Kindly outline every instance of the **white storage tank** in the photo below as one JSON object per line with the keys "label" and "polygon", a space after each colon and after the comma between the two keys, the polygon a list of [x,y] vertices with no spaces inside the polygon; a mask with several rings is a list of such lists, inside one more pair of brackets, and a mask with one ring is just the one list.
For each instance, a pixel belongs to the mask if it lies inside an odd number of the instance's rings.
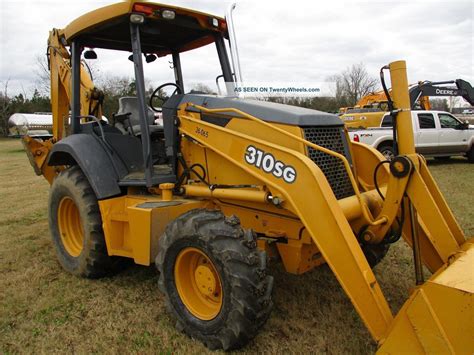
{"label": "white storage tank", "polygon": [[14,137],[21,137],[25,135],[38,138],[47,138],[52,137],[52,125],[53,119],[51,113],[46,113],[38,112],[33,114],[27,113],[16,113],[10,116],[8,122],[9,132],[9,136]]}
{"label": "white storage tank", "polygon": [[[8,123],[10,137],[22,137],[25,135],[35,138],[40,138],[47,139],[52,137],[52,132],[53,118],[51,113],[36,112],[32,114],[28,113],[16,113],[10,116]],[[104,116],[102,116],[102,120],[108,123],[108,119]]]}

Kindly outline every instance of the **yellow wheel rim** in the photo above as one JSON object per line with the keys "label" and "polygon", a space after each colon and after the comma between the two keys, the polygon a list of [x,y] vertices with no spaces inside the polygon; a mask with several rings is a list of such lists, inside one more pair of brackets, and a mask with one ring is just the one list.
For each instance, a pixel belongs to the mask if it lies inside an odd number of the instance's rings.
{"label": "yellow wheel rim", "polygon": [[75,257],[79,256],[83,248],[84,234],[79,211],[75,203],[71,198],[66,196],[60,201],[58,209],[58,221],[59,231],[63,245],[66,250],[71,256]]}
{"label": "yellow wheel rim", "polygon": [[214,265],[208,256],[202,251],[196,248],[189,247],[184,249],[179,253],[175,263],[174,272],[175,283],[179,295],[183,303],[191,314],[202,320],[210,320],[215,318],[219,313],[221,309],[223,301],[222,283]]}

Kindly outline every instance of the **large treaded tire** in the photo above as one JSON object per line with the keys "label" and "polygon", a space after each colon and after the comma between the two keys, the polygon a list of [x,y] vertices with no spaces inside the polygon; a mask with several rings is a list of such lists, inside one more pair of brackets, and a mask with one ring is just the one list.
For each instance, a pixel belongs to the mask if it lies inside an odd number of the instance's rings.
{"label": "large treaded tire", "polygon": [[[159,288],[165,294],[167,310],[177,319],[176,327],[191,337],[202,341],[208,348],[230,350],[242,347],[253,338],[269,317],[273,304],[271,298],[273,283],[273,277],[266,275],[266,253],[257,249],[255,235],[251,230],[245,231],[241,228],[239,218],[232,216],[227,218],[219,211],[214,210],[196,209],[182,215],[168,225],[165,232],[159,241],[159,251],[156,258],[156,266],[159,272]],[[175,262],[178,255],[184,248],[198,248],[206,254],[215,266],[223,285],[223,295],[222,306],[218,315],[213,319],[206,321],[197,318],[186,308],[177,291],[174,274]]]}
{"label": "large treaded tire", "polygon": [[[74,275],[87,278],[97,278],[111,274],[119,269],[122,262],[122,258],[108,256],[105,240],[102,227],[102,222],[98,202],[96,196],[87,179],[79,167],[74,166],[62,171],[54,180],[50,191],[49,200],[49,226],[56,252],[59,262],[64,269]],[[83,233],[83,238],[82,249],[79,255],[75,256],[71,255],[65,247],[60,234],[60,229],[58,223],[58,210],[61,200],[68,197],[73,200],[79,212]]]}

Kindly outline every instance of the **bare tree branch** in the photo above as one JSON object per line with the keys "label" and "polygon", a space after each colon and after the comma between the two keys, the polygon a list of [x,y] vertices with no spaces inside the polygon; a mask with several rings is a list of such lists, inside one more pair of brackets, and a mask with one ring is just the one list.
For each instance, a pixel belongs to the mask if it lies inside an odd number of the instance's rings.
{"label": "bare tree branch", "polygon": [[36,78],[35,83],[40,94],[46,96],[50,96],[50,75],[48,67],[47,57],[44,55],[35,55],[35,68],[34,73]]}
{"label": "bare tree branch", "polygon": [[10,79],[9,77],[5,82],[3,87],[3,91],[0,92],[0,135],[7,135],[8,131],[8,114],[10,107],[10,99],[8,96],[8,87]]}
{"label": "bare tree branch", "polygon": [[336,82],[336,93],[335,91],[336,100],[342,106],[354,106],[360,98],[376,90],[378,85],[378,80],[368,74],[364,64],[359,62],[358,64],[354,64],[350,67],[346,68],[342,73],[331,76],[328,80]]}

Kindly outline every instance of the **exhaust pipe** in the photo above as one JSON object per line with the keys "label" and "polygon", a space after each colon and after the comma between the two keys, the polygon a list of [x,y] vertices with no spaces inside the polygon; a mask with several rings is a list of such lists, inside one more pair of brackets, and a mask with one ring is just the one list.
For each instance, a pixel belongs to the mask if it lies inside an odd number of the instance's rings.
{"label": "exhaust pipe", "polygon": [[232,13],[236,6],[236,3],[233,3],[228,9],[225,19],[227,24],[229,36],[229,41],[231,58],[233,70],[234,75],[237,88],[242,82],[242,77],[239,57],[236,37],[235,32],[235,27],[233,21]]}

